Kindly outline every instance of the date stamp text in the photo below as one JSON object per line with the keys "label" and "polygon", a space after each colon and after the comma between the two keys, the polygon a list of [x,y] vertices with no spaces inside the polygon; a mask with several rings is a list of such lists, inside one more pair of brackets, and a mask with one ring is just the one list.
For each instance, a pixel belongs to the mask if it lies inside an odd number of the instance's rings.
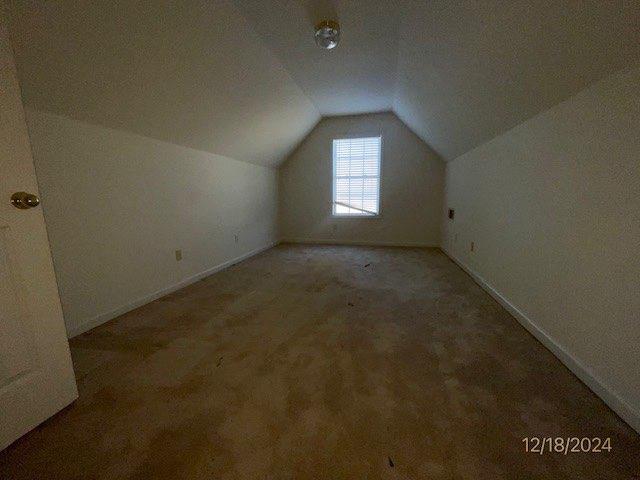
{"label": "date stamp text", "polygon": [[603,438],[597,437],[524,437],[522,440],[525,452],[538,454],[553,453],[565,455],[579,453],[609,453],[612,449],[610,437]]}

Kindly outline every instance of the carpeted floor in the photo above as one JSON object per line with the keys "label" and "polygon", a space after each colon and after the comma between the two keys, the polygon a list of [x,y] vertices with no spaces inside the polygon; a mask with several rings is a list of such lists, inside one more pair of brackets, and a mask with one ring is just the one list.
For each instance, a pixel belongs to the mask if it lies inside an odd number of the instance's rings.
{"label": "carpeted floor", "polygon": [[[439,250],[285,245],[271,250],[134,311],[70,341],[81,396],[78,401],[0,454],[1,479],[344,479],[631,479],[640,473],[640,437],[602,403],[553,356]],[[523,437],[610,437],[612,451],[597,453],[526,453]]]}

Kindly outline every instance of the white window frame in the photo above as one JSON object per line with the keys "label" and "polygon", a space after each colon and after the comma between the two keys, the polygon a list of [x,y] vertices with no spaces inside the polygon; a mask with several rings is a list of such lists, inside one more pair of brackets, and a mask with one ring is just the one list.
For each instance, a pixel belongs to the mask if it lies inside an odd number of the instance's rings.
{"label": "white window frame", "polygon": [[[381,217],[381,213],[382,207],[381,203],[382,181],[383,151],[383,137],[381,133],[375,133],[371,134],[364,134],[344,135],[332,138],[332,180],[331,216],[337,218],[377,219]],[[336,141],[350,139],[359,139],[362,138],[380,138],[380,150],[378,170],[378,184],[377,207],[377,214],[359,213],[335,213],[336,201],[336,156],[335,152],[336,146]]]}

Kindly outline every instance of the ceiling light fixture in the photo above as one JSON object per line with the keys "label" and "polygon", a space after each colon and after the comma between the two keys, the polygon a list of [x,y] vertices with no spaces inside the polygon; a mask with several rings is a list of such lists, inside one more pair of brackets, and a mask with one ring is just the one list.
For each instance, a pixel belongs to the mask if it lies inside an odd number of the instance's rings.
{"label": "ceiling light fixture", "polygon": [[340,30],[338,22],[331,20],[323,20],[316,25],[315,40],[317,45],[328,50],[335,48],[338,44],[340,39]]}

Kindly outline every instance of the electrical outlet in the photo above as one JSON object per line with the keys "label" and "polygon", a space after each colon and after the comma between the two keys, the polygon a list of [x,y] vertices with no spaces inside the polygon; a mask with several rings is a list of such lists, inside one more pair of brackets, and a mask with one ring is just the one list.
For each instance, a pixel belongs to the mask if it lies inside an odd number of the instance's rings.
{"label": "electrical outlet", "polygon": [[337,225],[333,224],[335,225],[332,225],[332,229],[333,233],[336,233],[337,231]]}
{"label": "electrical outlet", "polygon": [[236,235],[235,233],[234,238],[235,243],[238,243],[239,237],[237,233]]}
{"label": "electrical outlet", "polygon": [[472,240],[470,247],[470,251],[473,252],[475,251],[475,244]]}
{"label": "electrical outlet", "polygon": [[175,250],[175,255],[176,261],[181,261],[182,259],[182,251],[180,248],[179,250]]}

